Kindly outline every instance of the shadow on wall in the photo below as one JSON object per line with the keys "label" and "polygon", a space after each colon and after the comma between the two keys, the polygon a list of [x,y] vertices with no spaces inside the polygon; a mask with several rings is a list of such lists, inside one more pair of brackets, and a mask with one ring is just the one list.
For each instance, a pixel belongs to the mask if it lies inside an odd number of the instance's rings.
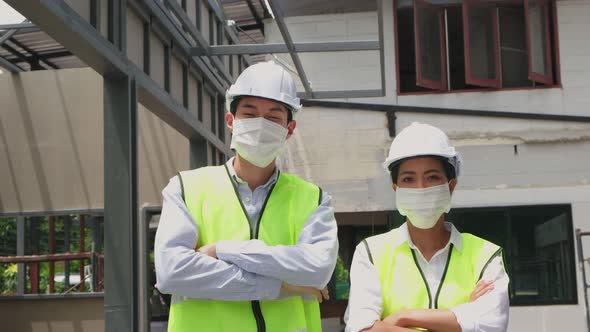
{"label": "shadow on wall", "polygon": [[37,135],[33,123],[33,117],[27,101],[26,92],[23,86],[22,77],[19,75],[13,75],[13,83],[14,91],[19,107],[18,113],[20,114],[26,140],[25,143],[30,155],[34,172],[30,175],[34,176],[42,203],[43,210],[52,210],[52,204],[45,172],[42,166],[42,160],[39,147],[39,143],[37,140]]}
{"label": "shadow on wall", "polygon": [[103,163],[102,110],[102,78],[89,69],[64,69],[64,70],[27,72],[18,74],[8,74],[0,76],[0,99],[2,103],[0,110],[0,149],[3,157],[0,161],[0,212],[19,212],[98,208],[102,206]]}
{"label": "shadow on wall", "polygon": [[2,321],[2,330],[14,332],[104,332],[104,303],[103,298],[94,298],[72,299],[62,298],[60,299],[42,299],[34,300],[30,299],[24,300],[0,300],[0,321]]}

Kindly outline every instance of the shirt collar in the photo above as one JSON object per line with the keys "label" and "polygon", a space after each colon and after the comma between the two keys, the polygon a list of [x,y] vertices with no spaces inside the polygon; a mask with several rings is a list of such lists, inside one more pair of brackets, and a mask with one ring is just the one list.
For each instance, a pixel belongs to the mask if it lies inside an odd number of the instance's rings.
{"label": "shirt collar", "polygon": [[[462,241],[461,233],[457,230],[453,224],[449,222],[444,222],[444,227],[451,233],[449,241],[445,247],[450,243],[459,251],[461,251]],[[398,242],[393,245],[398,246],[405,242],[407,242],[411,249],[418,249],[412,241],[408,229],[407,222],[399,227],[401,235],[397,240]]]}
{"label": "shirt collar", "polygon": [[[243,180],[236,174],[235,169],[233,165],[235,158],[236,157],[231,157],[225,164],[233,181],[239,185],[246,184],[247,186],[247,182]],[[260,187],[265,188],[266,188],[270,186],[276,182],[278,178],[279,172],[277,167],[275,165],[275,168],[273,174],[265,184]]]}

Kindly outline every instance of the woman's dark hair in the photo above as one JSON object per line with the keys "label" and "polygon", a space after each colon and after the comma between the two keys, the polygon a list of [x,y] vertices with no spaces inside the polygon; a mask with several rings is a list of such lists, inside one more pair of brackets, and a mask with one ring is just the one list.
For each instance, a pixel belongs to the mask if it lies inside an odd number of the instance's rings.
{"label": "woman's dark hair", "polygon": [[450,181],[456,178],[455,168],[450,164],[446,158],[440,156],[430,155],[426,155],[422,156],[416,156],[399,160],[399,161],[393,163],[388,167],[390,172],[391,177],[393,184],[397,184],[399,174],[399,170],[401,163],[409,159],[417,157],[430,157],[441,161],[442,162],[446,177]]}
{"label": "woman's dark hair", "polygon": [[[235,116],[237,111],[237,108],[238,104],[242,97],[237,97],[235,98],[234,98],[230,105],[230,113]],[[288,111],[288,123],[290,123],[292,121],[293,117],[292,111],[290,107],[287,105],[283,103],[280,104],[282,104],[285,106]]]}

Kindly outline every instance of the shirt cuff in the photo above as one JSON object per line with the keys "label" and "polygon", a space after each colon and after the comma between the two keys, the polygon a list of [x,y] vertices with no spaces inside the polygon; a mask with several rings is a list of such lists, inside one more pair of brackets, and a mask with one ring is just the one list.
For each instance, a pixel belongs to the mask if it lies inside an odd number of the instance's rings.
{"label": "shirt cuff", "polygon": [[457,320],[457,321],[461,328],[462,332],[479,332],[479,324],[476,318],[478,315],[473,312],[470,308],[469,302],[465,304],[462,304],[457,306],[450,309],[454,314]]}

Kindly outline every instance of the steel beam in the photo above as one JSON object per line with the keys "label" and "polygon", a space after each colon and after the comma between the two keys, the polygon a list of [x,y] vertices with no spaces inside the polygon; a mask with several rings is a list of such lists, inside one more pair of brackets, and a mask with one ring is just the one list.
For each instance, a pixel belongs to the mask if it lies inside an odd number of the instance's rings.
{"label": "steel beam", "polygon": [[135,82],[128,77],[113,77],[105,76],[104,82],[104,238],[109,240],[104,243],[105,262],[104,271],[106,288],[104,300],[105,312],[105,331],[136,331],[139,325],[138,316],[139,300],[135,280],[138,269],[137,244],[138,234],[138,212],[137,195],[138,191],[137,138],[137,90]]}
{"label": "steel beam", "polygon": [[5,0],[9,5],[27,17],[54,39],[100,74],[124,75],[128,70],[128,62],[121,52],[86,21],[81,17],[63,0]]}
{"label": "steel beam", "polygon": [[[18,31],[20,26],[24,24],[28,25],[31,23],[19,23],[21,24],[8,25],[8,26],[17,26],[17,28],[14,28],[10,29],[0,36],[0,47],[8,40]],[[9,61],[2,57],[0,57],[0,65],[11,72],[18,72],[23,71],[23,69],[17,65]],[[2,26],[7,26],[6,24]]]}
{"label": "steel beam", "polygon": [[[54,39],[103,76],[115,76],[120,77],[129,75],[135,78],[138,88],[139,101],[152,112],[189,139],[209,139],[214,146],[228,155],[232,154],[230,149],[204,126],[178,102],[116,48],[95,29],[68,6],[64,0],[31,0],[7,0],[8,4],[31,19]],[[225,93],[225,88],[216,81],[213,74],[202,60],[193,58],[197,66],[191,66],[191,71],[196,67],[209,79],[207,86],[213,85],[218,93]],[[178,33],[172,36],[176,47],[185,49],[188,56],[188,44]],[[0,58],[0,65],[8,66],[13,71],[23,71],[21,68],[4,59]],[[156,11],[152,13],[155,20],[166,20],[159,8],[155,7]],[[147,4],[153,4],[153,0],[143,0]]]}
{"label": "steel beam", "polygon": [[[232,45],[210,46],[208,50],[200,48],[191,48],[191,54],[197,56],[212,55],[210,56],[229,55],[260,54],[289,53],[289,49],[286,44],[276,43],[268,43],[266,44],[244,44]],[[299,53],[308,52],[329,52],[352,51],[373,51],[382,49],[379,41],[344,41],[340,42],[317,42],[295,43],[293,45],[294,50]]]}
{"label": "steel beam", "polygon": [[[370,89],[366,90],[347,90],[325,91],[313,91],[313,99],[327,99],[350,98],[380,97],[383,96],[383,91],[380,89]],[[302,92],[298,92],[298,97],[302,98],[306,98],[306,93]]]}
{"label": "steel beam", "polygon": [[41,60],[49,66],[54,69],[58,69],[58,67],[47,59],[54,57],[70,56],[73,54],[66,50],[57,51],[53,51],[41,53],[36,53],[32,50],[27,47],[14,38],[10,38],[10,41],[17,46],[27,52],[31,54],[32,56],[26,58],[32,58]]}
{"label": "steel beam", "polygon": [[[240,41],[238,33],[235,29],[225,23],[228,21],[223,10],[219,6],[218,0],[207,0],[209,5],[214,11],[217,16],[221,22],[223,22],[224,29],[228,34],[233,45],[234,44],[240,44]],[[248,65],[253,64],[249,56],[244,56],[244,59]]]}
{"label": "steel beam", "polygon": [[146,332],[150,330],[151,313],[149,301],[148,300],[152,294],[149,291],[150,287],[155,284],[155,280],[151,280],[150,276],[152,272],[150,266],[150,260],[149,262],[150,251],[149,223],[154,214],[160,214],[161,207],[143,206],[141,210],[138,227],[138,251],[139,255],[137,277],[137,291],[139,298],[144,300],[140,301],[138,310],[139,322],[138,331]]}
{"label": "steel beam", "polygon": [[88,259],[92,257],[93,253],[89,252],[80,252],[78,253],[63,253],[59,254],[31,255],[7,256],[0,256],[0,263],[39,263],[48,262],[63,261],[84,259]]}
{"label": "steel beam", "polygon": [[[39,27],[35,26],[34,27],[30,27],[20,28],[17,29],[19,33],[30,33],[42,31],[41,30]],[[7,31],[5,30],[0,30],[1,31]]]}
{"label": "steel beam", "polygon": [[0,57],[0,65],[9,71],[14,73],[24,71],[24,69],[13,63],[7,60],[3,57]]}
{"label": "steel beam", "polygon": [[[198,46],[197,48],[207,49],[210,46],[196,27],[192,22],[184,10],[179,5],[176,0],[166,0],[165,5],[172,10],[178,19],[180,20],[183,27],[191,36],[194,39]],[[226,69],[223,63],[217,58],[209,58],[209,59],[227,84],[233,83],[233,79]],[[186,39],[188,52],[184,51],[190,55],[190,45]]]}
{"label": "steel beam", "polygon": [[9,30],[16,29],[16,30],[28,28],[36,28],[36,25],[30,22],[21,22],[23,23],[4,24],[0,24],[0,30]]}
{"label": "steel beam", "polygon": [[0,46],[7,40],[11,38],[18,30],[18,29],[7,30],[4,34],[3,33],[0,37]]}
{"label": "steel beam", "polygon": [[0,212],[0,217],[25,217],[46,216],[60,216],[72,214],[83,214],[98,215],[102,215],[103,211],[102,209],[96,209],[78,210],[54,210],[40,211],[18,212],[10,212],[6,213]]}
{"label": "steel beam", "polygon": [[268,4],[269,4],[274,14],[276,23],[287,46],[290,55],[293,62],[295,66],[299,77],[304,87],[306,94],[308,98],[314,98],[310,83],[307,78],[306,74],[299,56],[294,47],[294,44],[283,17],[283,13],[281,8],[276,0],[268,0]]}
{"label": "steel beam", "polygon": [[377,4],[378,25],[379,41],[380,64],[381,82],[381,96],[386,96],[386,85],[385,68],[384,35],[384,31],[383,14],[384,16],[383,7],[383,0],[376,0]]}
{"label": "steel beam", "polygon": [[340,109],[351,109],[384,112],[397,112],[404,113],[427,114],[462,116],[489,117],[505,119],[520,119],[529,120],[552,121],[574,122],[583,123],[590,123],[590,116],[579,116],[552,114],[524,113],[504,111],[475,110],[471,109],[457,109],[430,107],[412,106],[384,104],[366,103],[358,103],[334,101],[309,100],[305,99],[300,102],[306,107],[310,106]]}
{"label": "steel beam", "polygon": [[256,22],[256,25],[259,26],[262,33],[264,36],[264,29],[262,28],[264,25],[261,18],[256,10],[252,0],[246,0],[248,6]]}
{"label": "steel beam", "polygon": [[264,0],[258,0],[263,10],[263,17],[266,18],[271,18],[271,16],[264,2]]}
{"label": "steel beam", "polygon": [[[12,47],[5,43],[2,47],[9,52],[18,58],[21,62],[25,62],[29,63],[31,70],[35,70],[46,69],[40,65],[39,60],[34,57],[28,57],[18,51]],[[19,62],[19,61],[14,60],[16,61],[14,62]]]}
{"label": "steel beam", "polygon": [[138,86],[138,96],[141,101],[142,105],[146,106],[150,111],[174,128],[185,137],[199,141],[204,139],[210,141],[215,147],[228,155],[232,155],[232,151],[213,133],[202,123],[198,121],[195,115],[187,111],[181,104],[146,75],[141,70],[137,69],[134,74],[138,82],[142,82]]}
{"label": "steel beam", "polygon": [[247,25],[243,25],[237,26],[237,29],[241,31],[262,30],[261,31],[264,29],[264,25],[254,24],[245,24]]}
{"label": "steel beam", "polygon": [[[190,45],[185,32],[183,31],[179,31],[177,26],[172,23],[172,18],[164,7],[164,5],[157,1],[153,0],[144,0],[144,3],[151,12],[153,16],[153,20],[164,29],[164,33],[170,36],[174,42],[175,48],[185,56],[190,57]],[[209,69],[207,64],[202,59],[192,58],[196,66],[205,76],[209,78],[211,84],[221,93],[225,92],[225,87],[221,78],[217,76],[217,74]]]}

